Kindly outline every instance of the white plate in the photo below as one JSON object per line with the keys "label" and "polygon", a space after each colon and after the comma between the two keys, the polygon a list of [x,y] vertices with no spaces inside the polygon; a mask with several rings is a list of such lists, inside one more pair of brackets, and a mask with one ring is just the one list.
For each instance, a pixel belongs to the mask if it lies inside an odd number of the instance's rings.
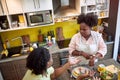
{"label": "white plate", "polygon": [[76,78],[80,75],[83,74],[89,74],[87,73],[91,70],[89,68],[80,66],[75,68],[72,70],[72,75],[75,79]]}

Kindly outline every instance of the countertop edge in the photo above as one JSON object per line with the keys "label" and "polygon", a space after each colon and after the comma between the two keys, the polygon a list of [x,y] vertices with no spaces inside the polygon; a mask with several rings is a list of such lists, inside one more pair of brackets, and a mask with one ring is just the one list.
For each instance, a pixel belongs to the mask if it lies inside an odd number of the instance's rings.
{"label": "countertop edge", "polygon": [[[0,63],[7,62],[15,60],[18,60],[27,58],[28,54],[27,54],[25,55],[24,55],[16,57],[9,58],[0,60]],[[50,51],[51,54],[60,53],[66,51],[70,50],[69,49],[68,46],[67,48],[59,49],[53,50],[55,51]],[[113,44],[115,42],[112,41],[110,42],[104,42],[107,44],[105,45],[109,44]]]}

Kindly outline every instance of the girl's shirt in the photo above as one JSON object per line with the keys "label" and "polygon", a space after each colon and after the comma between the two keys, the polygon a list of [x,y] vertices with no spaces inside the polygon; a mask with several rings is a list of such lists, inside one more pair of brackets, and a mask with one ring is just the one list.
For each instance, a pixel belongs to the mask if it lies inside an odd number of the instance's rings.
{"label": "girl's shirt", "polygon": [[51,80],[50,75],[54,72],[54,68],[53,67],[49,67],[47,70],[47,76],[44,76],[40,74],[41,75],[37,75],[33,74],[31,70],[27,70],[27,71],[24,77],[23,76],[23,80]]}

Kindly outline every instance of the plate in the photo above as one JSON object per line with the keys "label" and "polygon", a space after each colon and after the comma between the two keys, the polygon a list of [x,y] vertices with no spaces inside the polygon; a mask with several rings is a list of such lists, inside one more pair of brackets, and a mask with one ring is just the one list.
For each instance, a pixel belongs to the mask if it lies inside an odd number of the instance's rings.
{"label": "plate", "polygon": [[83,74],[88,74],[90,70],[89,68],[80,66],[81,67],[77,67],[72,70],[72,75],[75,79],[76,78],[80,75]]}

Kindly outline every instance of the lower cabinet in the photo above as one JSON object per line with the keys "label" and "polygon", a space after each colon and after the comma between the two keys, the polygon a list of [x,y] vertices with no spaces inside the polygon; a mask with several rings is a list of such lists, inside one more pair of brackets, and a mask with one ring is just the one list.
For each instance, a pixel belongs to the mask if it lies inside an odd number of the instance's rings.
{"label": "lower cabinet", "polygon": [[60,55],[59,54],[61,53],[54,53],[53,55],[52,53],[53,63],[53,67],[56,68],[60,67]]}
{"label": "lower cabinet", "polygon": [[113,54],[114,43],[110,43],[112,44],[107,44],[107,53],[104,58],[104,59],[108,59],[112,58]]}
{"label": "lower cabinet", "polygon": [[100,61],[112,58],[113,54],[113,51],[114,43],[109,43],[111,44],[106,44],[107,46],[107,53],[102,60],[101,58]]}
{"label": "lower cabinet", "polygon": [[22,80],[22,79],[24,76],[27,70],[26,65],[26,59],[22,60],[14,61],[15,69],[18,75],[18,80]]}
{"label": "lower cabinet", "polygon": [[65,64],[68,60],[69,52],[68,51],[65,51],[61,52],[52,54],[53,62],[53,67],[56,68],[57,68]]}
{"label": "lower cabinet", "polygon": [[0,63],[0,70],[4,80],[22,80],[23,77],[26,71],[27,70],[25,66],[26,66],[26,59],[22,59],[20,60],[12,61]]}

